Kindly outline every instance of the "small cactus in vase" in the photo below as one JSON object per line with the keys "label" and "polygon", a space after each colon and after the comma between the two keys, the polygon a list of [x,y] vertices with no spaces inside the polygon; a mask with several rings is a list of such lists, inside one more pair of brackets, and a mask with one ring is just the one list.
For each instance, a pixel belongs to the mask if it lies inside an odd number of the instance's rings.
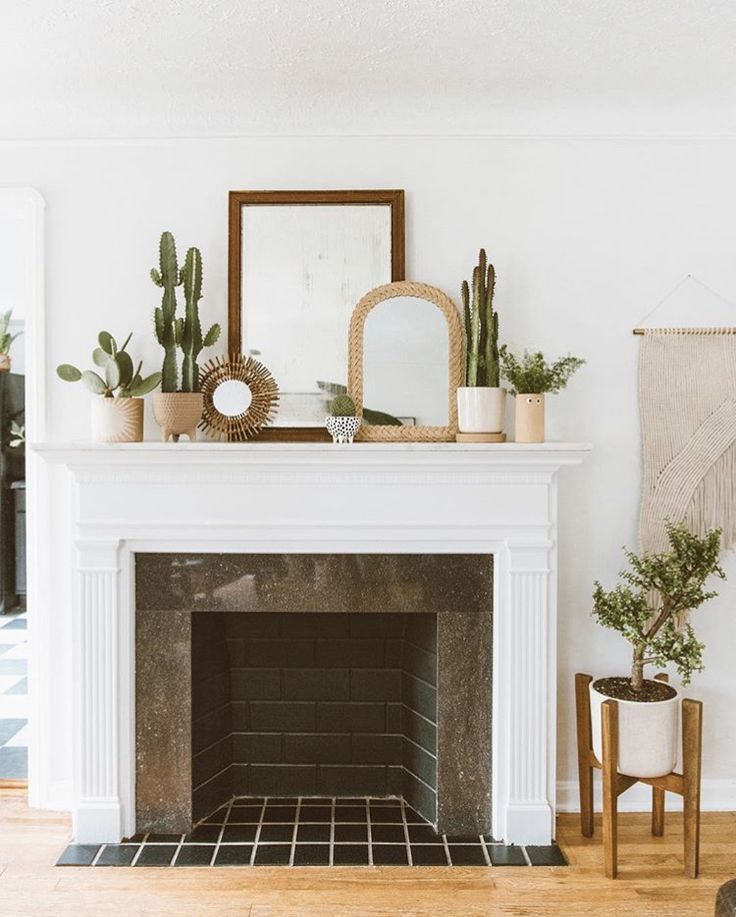
{"label": "small cactus in vase", "polygon": [[361,418],[356,415],[356,407],[352,398],[346,394],[338,394],[332,401],[330,405],[330,413],[326,419],[325,424],[328,431],[331,435],[334,443],[352,443],[361,423]]}
{"label": "small cactus in vase", "polygon": [[459,439],[465,437],[482,441],[501,441],[506,438],[502,433],[505,417],[505,389],[500,387],[500,372],[498,338],[499,328],[499,316],[493,305],[496,282],[495,267],[488,262],[486,250],[480,249],[478,263],[473,270],[471,283],[463,281],[461,287],[465,336],[465,383],[457,391]]}
{"label": "small cactus in vase", "polygon": [[[213,324],[203,337],[199,314],[199,302],[202,297],[202,258],[199,249],[192,247],[188,249],[183,267],[179,269],[174,238],[170,232],[163,232],[160,242],[160,267],[151,271],[152,282],[163,289],[162,304],[154,311],[154,323],[157,340],[164,350],[162,391],[154,400],[154,416],[162,429],[164,442],[171,436],[177,442],[181,434],[186,434],[193,441],[196,437],[196,428],[202,414],[203,400],[200,390],[198,358],[203,348],[214,345],[220,337],[221,330],[219,324]],[[177,316],[176,289],[179,285],[183,287],[185,307],[183,316]],[[181,373],[177,361],[177,349],[182,351]]]}
{"label": "small cactus in vase", "polygon": [[132,337],[130,333],[120,347],[110,332],[102,331],[98,337],[98,346],[93,350],[92,360],[100,372],[92,370],[82,371],[70,364],[62,364],[57,367],[57,375],[65,382],[81,382],[94,394],[101,397],[92,400],[92,433],[94,441],[105,442],[137,442],[143,439],[143,396],[154,390],[161,382],[162,374],[158,372],[142,377],[142,361],[135,367],[132,359],[126,349]]}

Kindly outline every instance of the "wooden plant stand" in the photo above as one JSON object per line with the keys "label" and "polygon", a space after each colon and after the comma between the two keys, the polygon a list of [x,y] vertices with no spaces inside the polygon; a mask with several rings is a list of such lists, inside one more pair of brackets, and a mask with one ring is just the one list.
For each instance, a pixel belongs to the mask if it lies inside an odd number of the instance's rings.
{"label": "wooden plant stand", "polygon": [[[702,747],[702,702],[691,699],[682,699],[682,748],[683,774],[675,772],[656,778],[638,778],[618,773],[618,702],[611,698],[602,704],[602,762],[597,759],[592,748],[591,714],[589,693],[590,675],[577,672],[575,679],[581,830],[584,837],[593,837],[593,767],[602,770],[603,806],[603,837],[605,873],[608,878],[617,878],[617,804],[619,796],[638,781],[652,786],[652,815],[651,830],[654,837],[664,834],[665,790],[683,796],[684,816],[684,872],[687,877],[696,878],[699,870],[700,824],[700,794]],[[666,680],[666,676],[656,676],[660,680]]]}

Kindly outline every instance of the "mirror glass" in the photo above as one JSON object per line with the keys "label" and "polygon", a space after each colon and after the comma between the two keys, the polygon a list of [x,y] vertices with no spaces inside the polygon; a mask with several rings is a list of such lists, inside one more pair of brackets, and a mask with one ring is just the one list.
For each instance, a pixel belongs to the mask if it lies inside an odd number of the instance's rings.
{"label": "mirror glass", "polygon": [[280,406],[275,426],[322,427],[333,392],[329,387],[346,385],[347,363],[347,334],[351,313],[358,300],[372,288],[391,281],[391,206],[387,204],[293,205],[283,204],[242,206],[241,279],[241,322],[244,352],[263,362],[274,375],[280,391]]}
{"label": "mirror glass", "polygon": [[[378,303],[367,316],[364,329],[364,423],[394,423],[399,419],[403,424],[441,426],[448,424],[448,328],[445,316],[434,304],[415,297],[398,297]],[[381,412],[389,417],[375,417],[372,412]]]}
{"label": "mirror glass", "polygon": [[219,413],[227,417],[235,417],[245,412],[250,405],[252,398],[250,388],[242,381],[231,379],[219,383],[212,396],[212,402]]}

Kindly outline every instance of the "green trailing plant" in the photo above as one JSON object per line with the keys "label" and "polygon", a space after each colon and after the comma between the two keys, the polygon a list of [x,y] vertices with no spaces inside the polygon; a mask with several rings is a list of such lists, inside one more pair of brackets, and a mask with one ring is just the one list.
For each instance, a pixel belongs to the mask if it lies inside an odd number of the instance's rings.
{"label": "green trailing plant", "polygon": [[600,583],[595,582],[593,617],[603,626],[617,631],[632,645],[631,689],[635,696],[644,690],[644,667],[648,664],[663,666],[673,662],[684,684],[689,684],[692,673],[703,670],[702,655],[705,646],[698,641],[691,625],[684,620],[687,614],[718,594],[705,588],[706,580],[713,574],[725,580],[725,575],[718,562],[720,549],[721,530],[711,530],[703,538],[691,533],[684,523],[674,524],[668,523],[667,528],[669,551],[639,555],[624,549],[631,568],[619,574],[623,582],[610,591],[604,590]]}
{"label": "green trailing plant", "polygon": [[[169,231],[162,233],[159,246],[159,268],[152,269],[150,273],[152,281],[163,290],[161,306],[154,310],[154,323],[157,340],[164,350],[164,359],[162,369],[162,392],[199,392],[199,368],[197,360],[203,348],[214,345],[220,337],[221,330],[219,324],[213,324],[203,337],[199,314],[199,302],[202,296],[202,260],[200,251],[193,247],[187,251],[183,268],[179,269],[174,237]],[[183,317],[177,315],[177,301],[176,290],[177,286],[183,286],[185,309]],[[177,348],[181,349],[183,355],[180,376],[177,358]]]}
{"label": "green trailing plant", "polygon": [[9,328],[12,316],[12,309],[0,314],[0,354],[8,355],[13,342],[22,334],[22,331],[11,335]]}
{"label": "green trailing plant", "polygon": [[57,375],[65,382],[82,382],[92,393],[107,397],[141,397],[154,390],[161,383],[162,373],[156,372],[144,378],[141,374],[142,360],[135,369],[134,363],[126,349],[133,333],[128,335],[122,346],[118,346],[114,337],[106,331],[101,331],[98,337],[98,346],[94,349],[92,359],[101,372],[90,370],[82,371],[70,364],[62,364],[57,367]]}
{"label": "green trailing plant", "polygon": [[585,364],[585,360],[568,355],[548,365],[542,352],[529,353],[525,350],[520,360],[503,345],[500,350],[501,375],[510,383],[512,394],[532,394],[555,393],[566,387],[571,376]]}
{"label": "green trailing plant", "polygon": [[478,263],[473,269],[471,285],[466,281],[462,281],[461,294],[463,307],[465,334],[465,384],[470,387],[480,386],[499,387],[500,375],[498,339],[499,326],[498,314],[493,307],[496,277],[494,266],[487,261],[486,250],[480,249]]}
{"label": "green trailing plant", "polygon": [[356,409],[354,401],[346,394],[340,394],[332,399],[330,406],[330,414],[333,416],[348,416],[352,417],[356,416]]}
{"label": "green trailing plant", "polygon": [[178,373],[176,349],[181,340],[182,324],[177,322],[176,309],[177,311],[176,289],[183,281],[178,265],[175,241],[172,234],[167,231],[162,233],[159,246],[159,269],[151,268],[150,275],[154,283],[163,290],[161,306],[156,308],[154,312],[155,333],[158,341],[164,350],[164,358],[162,368],[162,392],[176,392],[178,387]]}
{"label": "green trailing plant", "polygon": [[17,420],[12,419],[10,423],[9,432],[9,442],[8,444],[10,448],[18,448],[25,444],[26,439],[25,432],[25,424],[19,424]]}

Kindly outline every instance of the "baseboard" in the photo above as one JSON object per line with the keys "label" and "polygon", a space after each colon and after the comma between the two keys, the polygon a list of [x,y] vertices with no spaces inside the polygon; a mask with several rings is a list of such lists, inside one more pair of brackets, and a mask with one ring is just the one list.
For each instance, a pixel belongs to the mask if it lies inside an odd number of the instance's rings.
{"label": "baseboard", "polygon": [[[736,811],[736,780],[703,780],[701,787],[701,811]],[[651,788],[643,784],[636,784],[619,797],[618,812],[642,812],[651,810]],[[560,781],[557,785],[557,812],[580,812],[579,794],[577,781]],[[682,797],[668,792],[666,799],[667,808],[673,810],[682,810]],[[601,811],[601,792],[600,781],[596,773],[594,793],[595,811]]]}

